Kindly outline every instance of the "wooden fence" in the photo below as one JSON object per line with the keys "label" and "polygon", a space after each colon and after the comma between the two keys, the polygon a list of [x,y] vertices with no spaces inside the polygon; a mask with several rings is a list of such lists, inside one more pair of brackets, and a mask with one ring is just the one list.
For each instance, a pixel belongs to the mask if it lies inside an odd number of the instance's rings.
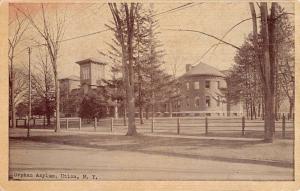
{"label": "wooden fence", "polygon": [[[145,133],[162,133],[169,134],[167,133],[176,134],[188,134],[192,135],[203,134],[207,135],[210,133],[223,132],[231,132],[238,133],[244,137],[246,133],[257,132],[264,132],[264,120],[248,120],[243,117],[220,117],[216,118],[212,117],[172,117],[174,118],[166,117],[160,117],[162,118],[144,119],[142,125],[137,117],[135,120],[138,132]],[[78,118],[61,118],[60,120],[62,129],[71,130],[97,131],[110,132],[126,132],[127,128],[126,124],[124,124],[124,120],[120,118],[118,119],[109,118],[103,119],[96,119],[90,120]],[[275,132],[281,132],[281,136],[286,138],[286,133],[294,132],[294,122],[291,120],[287,120],[284,115],[281,119],[275,122]],[[44,119],[31,119],[30,124],[31,128],[46,128]],[[26,119],[17,119],[17,127],[26,127]],[[48,128],[54,128],[54,121],[52,120],[53,125]]]}

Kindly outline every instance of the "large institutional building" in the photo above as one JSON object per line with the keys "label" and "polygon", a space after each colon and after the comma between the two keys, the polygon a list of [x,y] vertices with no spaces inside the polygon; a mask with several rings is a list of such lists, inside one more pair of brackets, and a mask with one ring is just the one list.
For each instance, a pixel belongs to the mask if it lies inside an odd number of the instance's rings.
{"label": "large institutional building", "polygon": [[69,101],[75,100],[70,98],[76,96],[83,96],[89,92],[90,90],[94,90],[103,86],[102,80],[106,80],[106,67],[105,67],[107,63],[105,61],[93,58],[89,58],[79,61],[75,62],[80,66],[80,76],[76,76],[72,75],[72,76],[60,79],[60,84],[61,106],[61,113],[63,116],[70,117],[77,116],[79,109],[79,105],[74,105]]}
{"label": "large institutional building", "polygon": [[226,94],[225,94],[227,86],[225,78],[225,74],[213,67],[207,64],[201,62],[194,66],[187,64],[186,67],[186,71],[179,79],[181,83],[180,91],[181,95],[181,99],[174,106],[178,114],[185,116],[225,116],[229,113],[233,115],[241,115],[243,112],[243,108],[241,103],[230,106],[230,111],[227,105]]}
{"label": "large institutional building", "polygon": [[[235,116],[242,115],[243,109],[241,102],[228,108],[225,94],[226,88],[225,74],[212,66],[202,63],[200,63],[194,66],[190,65],[186,65],[186,71],[179,79],[181,85],[179,86],[180,98],[169,104],[165,103],[164,106],[155,106],[156,117],[157,116],[227,116],[228,113]],[[87,59],[75,62],[80,66],[80,76],[71,76],[66,78],[60,79],[61,109],[61,114],[67,117],[77,116],[78,114],[79,107],[73,105],[69,102],[71,96],[83,96],[92,89],[95,89],[103,87],[102,79],[106,79],[107,72],[106,67],[107,63],[101,60],[92,58]],[[115,111],[121,111],[118,107]]]}

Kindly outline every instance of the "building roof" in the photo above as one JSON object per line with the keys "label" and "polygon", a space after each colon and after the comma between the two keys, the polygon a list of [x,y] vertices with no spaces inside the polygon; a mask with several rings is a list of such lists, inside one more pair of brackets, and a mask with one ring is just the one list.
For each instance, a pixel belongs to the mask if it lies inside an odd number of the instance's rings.
{"label": "building roof", "polygon": [[204,63],[200,62],[200,63],[194,66],[192,66],[190,70],[183,75],[184,76],[198,76],[205,75],[214,76],[225,77],[224,73],[221,72],[217,69],[216,68]]}
{"label": "building roof", "polygon": [[72,75],[64,78],[58,79],[61,80],[71,80],[80,81],[80,77],[78,76]]}
{"label": "building roof", "polygon": [[89,58],[75,62],[80,65],[82,64],[91,63],[92,62],[93,63],[100,64],[104,65],[107,64],[107,60],[106,62],[104,59],[92,58],[93,57]]}

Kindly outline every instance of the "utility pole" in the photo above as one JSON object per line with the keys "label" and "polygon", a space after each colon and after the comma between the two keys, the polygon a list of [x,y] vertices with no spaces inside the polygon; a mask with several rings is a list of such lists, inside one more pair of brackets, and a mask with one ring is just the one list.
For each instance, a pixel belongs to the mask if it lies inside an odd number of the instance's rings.
{"label": "utility pole", "polygon": [[30,135],[30,127],[31,111],[31,58],[30,60],[31,53],[31,49],[32,48],[28,47],[28,66],[29,72],[28,70],[29,76],[29,101],[28,105],[29,103],[28,108],[29,108],[28,113],[28,117],[27,136],[28,138]]}

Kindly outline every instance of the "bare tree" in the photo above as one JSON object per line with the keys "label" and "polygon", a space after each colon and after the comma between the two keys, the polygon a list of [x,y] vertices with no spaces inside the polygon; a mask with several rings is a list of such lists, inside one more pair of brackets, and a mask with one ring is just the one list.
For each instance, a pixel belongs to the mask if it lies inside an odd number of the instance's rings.
{"label": "bare tree", "polygon": [[258,43],[257,18],[255,10],[254,3],[250,3],[250,8],[252,16],[253,26],[254,45],[256,52],[257,56],[257,60],[259,64],[261,78],[263,82],[264,100],[264,106],[265,134],[265,142],[273,142],[273,133],[275,126],[275,122],[274,91],[274,69],[275,69],[274,65],[275,61],[274,46],[274,20],[275,14],[274,14],[277,3],[272,3],[270,17],[268,14],[268,10],[267,3],[260,3],[261,23],[262,47],[260,52]]}
{"label": "bare tree", "polygon": [[131,3],[129,7],[127,3],[122,3],[122,7],[124,8],[123,12],[126,12],[122,15],[116,3],[109,3],[109,7],[111,11],[114,20],[115,28],[115,32],[118,40],[121,46],[122,54],[122,62],[124,79],[126,90],[126,99],[128,111],[128,130],[127,135],[131,136],[137,134],[136,130],[135,121],[135,105],[134,86],[134,82],[133,59],[133,39],[134,31],[135,13],[137,4]]}
{"label": "bare tree", "polygon": [[14,82],[13,80],[14,86],[14,91],[13,96],[14,94],[13,101],[14,101],[13,104],[15,108],[16,110],[16,108],[20,103],[25,102],[28,98],[28,80],[27,82],[28,75],[25,70],[24,68],[14,68],[14,73],[13,71],[14,78]]}
{"label": "bare tree", "polygon": [[48,59],[49,57],[47,53],[47,49],[46,48],[45,53],[41,53],[41,51],[39,51],[39,61],[37,67],[36,65],[36,70],[32,75],[32,82],[33,88],[40,99],[42,99],[43,107],[44,114],[47,120],[47,125],[50,125],[50,118],[53,112],[53,102],[54,94],[53,96],[54,90],[54,79],[51,64]]}
{"label": "bare tree", "polygon": [[11,35],[8,40],[9,46],[8,54],[9,62],[9,82],[10,102],[10,112],[12,124],[12,128],[15,128],[15,116],[16,110],[15,112],[16,104],[20,101],[16,100],[16,97],[24,97],[22,96],[24,82],[20,84],[21,83],[17,83],[23,81],[18,81],[19,77],[19,74],[17,78],[16,75],[17,72],[14,68],[15,56],[16,49],[19,44],[24,36],[25,31],[28,29],[28,23],[26,22],[26,18],[20,18],[17,12],[16,11],[15,20],[12,24],[14,26],[13,30],[11,26],[9,31],[13,31]]}
{"label": "bare tree", "polygon": [[38,33],[40,36],[45,42],[43,45],[47,47],[48,53],[50,57],[50,62],[51,62],[54,75],[55,91],[56,114],[56,123],[55,132],[61,131],[60,130],[60,121],[59,117],[60,109],[60,102],[59,83],[58,78],[57,61],[60,48],[60,44],[63,38],[64,34],[65,27],[66,11],[63,16],[59,16],[58,14],[58,10],[57,9],[54,16],[51,20],[46,14],[47,14],[45,9],[44,4],[41,4],[42,18],[42,26],[38,26],[37,21],[35,21],[31,15],[20,9],[18,9],[30,22],[33,27]]}

